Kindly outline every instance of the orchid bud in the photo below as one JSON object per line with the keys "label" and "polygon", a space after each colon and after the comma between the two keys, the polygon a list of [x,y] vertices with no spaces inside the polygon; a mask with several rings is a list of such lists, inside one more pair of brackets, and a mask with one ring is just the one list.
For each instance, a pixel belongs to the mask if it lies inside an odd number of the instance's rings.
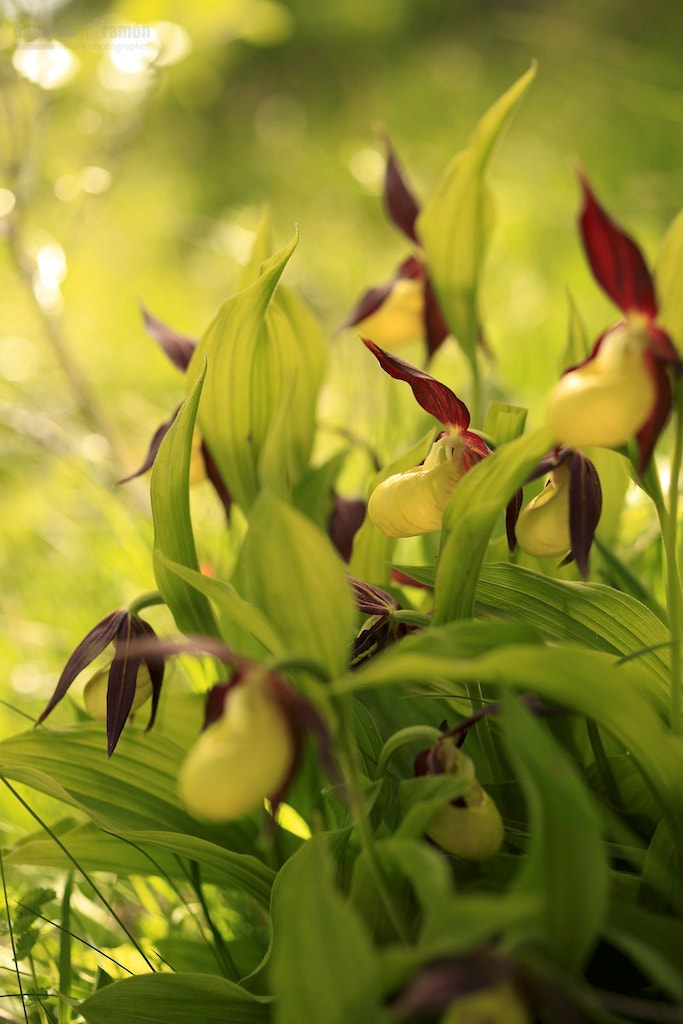
{"label": "orchid bud", "polygon": [[[86,712],[95,720],[107,722],[107,695],[109,684],[109,676],[111,665],[109,664],[91,677],[84,688],[83,697]],[[142,663],[137,673],[134,697],[128,713],[134,712],[152,696],[153,688],[151,677],[146,664]]]}
{"label": "orchid bud", "polygon": [[438,1024],[532,1024],[534,1018],[527,1003],[522,997],[513,982],[505,980],[485,988],[481,988],[458,997],[447,1007]]}
{"label": "orchid bud", "polygon": [[435,442],[423,464],[405,472],[391,476],[378,485],[371,495],[368,504],[368,514],[372,522],[388,537],[409,537],[441,529],[445,509],[454,490],[466,472],[465,462],[467,445],[464,437],[459,431],[450,431]]}
{"label": "orchid bud", "polygon": [[197,817],[217,821],[234,820],[259,808],[264,801],[280,791],[291,774],[296,757],[296,743],[290,722],[266,674],[253,669],[228,687],[221,716],[206,728],[188,754],[180,769],[178,780],[180,794],[189,812]]}
{"label": "orchid bud", "polygon": [[551,393],[548,416],[550,428],[556,441],[573,448],[597,445],[608,447],[618,446],[637,434],[650,417],[657,399],[655,383],[645,361],[649,346],[646,324],[633,321],[618,325],[604,336],[588,360],[562,377]]}
{"label": "orchid bud", "polygon": [[564,556],[573,548],[570,533],[570,470],[568,462],[564,462],[551,471],[544,488],[524,509],[519,516],[515,528],[515,535],[520,548],[526,553],[537,558]]}
{"label": "orchid bud", "polygon": [[460,797],[442,806],[432,819],[426,831],[427,836],[444,851],[469,860],[482,860],[490,858],[499,850],[504,838],[504,828],[500,814],[494,802],[477,781],[474,763],[457,745],[451,737],[439,741],[434,747],[418,756],[415,769],[421,774],[452,774],[470,783]]}

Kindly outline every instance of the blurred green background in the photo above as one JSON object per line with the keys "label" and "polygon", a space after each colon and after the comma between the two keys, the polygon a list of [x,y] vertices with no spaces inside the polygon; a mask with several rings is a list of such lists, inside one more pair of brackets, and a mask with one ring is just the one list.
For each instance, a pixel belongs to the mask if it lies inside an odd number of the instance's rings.
{"label": "blurred green background", "polygon": [[[586,271],[575,228],[578,195],[573,167],[582,162],[605,206],[641,241],[650,261],[683,196],[683,5],[666,0],[578,0],[542,3],[486,0],[231,0],[131,3],[0,4],[5,16],[0,29],[0,239],[0,558],[2,562],[0,735],[17,731],[48,696],[68,653],[100,617],[153,585],[146,481],[118,487],[114,481],[140,464],[152,432],[182,399],[183,380],[143,331],[139,303],[186,334],[197,336],[236,285],[265,202],[270,205],[275,245],[286,243],[298,223],[302,240],[286,275],[314,307],[331,339],[330,372],[319,414],[330,444],[340,426],[372,441],[383,459],[400,451],[418,428],[402,398],[391,398],[353,333],[333,335],[363,290],[389,277],[408,249],[386,218],[379,198],[383,168],[382,127],[389,132],[417,194],[426,198],[449,158],[463,146],[482,112],[537,58],[539,75],[494,159],[492,178],[499,212],[482,294],[483,319],[495,358],[491,379],[502,394],[542,415],[544,395],[561,367],[569,288],[594,336],[615,316]],[[28,65],[14,51],[34,30],[63,42],[67,55]],[[451,342],[433,367],[467,398],[468,378]],[[154,27],[151,43],[117,52],[111,36],[123,26]],[[349,493],[362,489],[367,468],[358,462],[345,480]]]}

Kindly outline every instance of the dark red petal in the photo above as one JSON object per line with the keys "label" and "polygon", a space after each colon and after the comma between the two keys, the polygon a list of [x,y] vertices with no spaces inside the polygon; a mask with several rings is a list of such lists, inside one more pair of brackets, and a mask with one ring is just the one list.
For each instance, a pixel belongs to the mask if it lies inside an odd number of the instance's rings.
{"label": "dark red petal", "polygon": [[56,705],[63,697],[76,677],[111,643],[121,625],[126,619],[129,613],[124,610],[117,610],[106,617],[91,630],[72,653],[63,670],[53,694],[45,709],[38,719],[36,724],[41,723],[49,715]]}
{"label": "dark red petal", "polygon": [[436,297],[431,281],[426,277],[424,287],[424,314],[425,336],[429,360],[436,353],[450,332]]}
{"label": "dark red petal", "polygon": [[399,604],[392,595],[377,586],[367,583],[349,575],[347,578],[352,590],[353,597],[357,607],[362,613],[369,615],[385,615],[399,608]]}
{"label": "dark red petal", "polygon": [[520,513],[523,501],[523,490],[519,489],[507,505],[505,521],[508,546],[510,553],[514,553],[516,546],[516,534],[515,530],[517,521]]}
{"label": "dark red petal", "polygon": [[514,977],[516,969],[513,961],[484,949],[462,955],[456,960],[444,961],[421,968],[398,997],[392,1002],[392,1010],[400,1022],[412,1021],[416,1017],[439,1012],[456,999],[476,991],[488,989]]}
{"label": "dark red petal", "polygon": [[177,332],[152,315],[145,307],[141,307],[146,331],[160,346],[173,364],[182,372],[186,371],[197,344],[196,340]]}
{"label": "dark red petal", "polygon": [[683,372],[683,363],[673,341],[667,332],[653,324],[649,324],[647,328],[648,340],[651,349],[656,358],[668,364],[674,365],[679,373]]}
{"label": "dark red petal", "polygon": [[212,724],[219,720],[223,714],[227,695],[230,690],[239,680],[236,675],[230,681],[223,682],[213,685],[208,692],[206,698],[204,718],[202,726],[202,731]]}
{"label": "dark red petal", "polygon": [[579,220],[585,251],[595,278],[606,293],[624,313],[640,312],[652,320],[658,312],[653,280],[638,244],[618,226],[598,203],[586,180],[581,176],[584,198],[584,206]]}
{"label": "dark red petal", "polygon": [[[165,658],[160,655],[148,654],[144,658],[150,677],[152,688],[151,709],[146,731],[151,729],[155,721],[163,680],[165,664]],[[157,640],[155,632],[147,622],[135,616],[133,626],[135,637],[145,637]]]}
{"label": "dark red petal", "polygon": [[643,356],[644,364],[652,379],[655,389],[655,401],[651,415],[636,436],[638,451],[638,474],[642,475],[649,461],[658,438],[664,427],[671,411],[672,405],[672,387],[670,377],[665,365],[650,352],[646,351]]}
{"label": "dark red petal", "polygon": [[177,408],[167,422],[164,422],[155,432],[149,445],[147,453],[143,462],[137,470],[116,482],[119,484],[123,484],[141,476],[152,468],[160,447],[161,443],[173,424],[180,408]]}
{"label": "dark red petal", "polygon": [[328,534],[337,551],[345,562],[349,562],[351,558],[354,537],[364,520],[366,511],[366,503],[360,499],[348,499],[334,493],[332,513],[328,525]]}
{"label": "dark red petal", "polygon": [[130,641],[134,634],[133,620],[129,617],[120,625],[116,640],[117,657],[113,661],[109,672],[106,705],[107,757],[111,757],[114,751],[131,710],[136,691],[137,677],[141,662],[141,658],[130,651]]}
{"label": "dark red petal", "polygon": [[445,385],[436,380],[428,374],[402,359],[385,351],[368,339],[362,338],[363,343],[376,357],[385,372],[396,379],[405,381],[410,385],[420,406],[444,424],[454,426],[466,431],[470,421],[469,411],[463,402]]}
{"label": "dark red petal", "polygon": [[201,441],[201,451],[207,476],[224,508],[226,518],[229,523],[232,503],[232,497],[223,480],[209,449],[204,440]]}
{"label": "dark red petal", "polygon": [[361,298],[348,317],[338,330],[343,330],[356,325],[375,313],[381,307],[391,294],[398,280],[405,279],[405,280],[418,279],[423,275],[424,271],[423,263],[415,257],[411,256],[401,264],[390,281],[367,291]]}
{"label": "dark red petal", "polygon": [[302,697],[276,675],[271,675],[269,679],[275,698],[289,723],[294,742],[294,757],[287,776],[276,793],[272,794],[269,799],[274,811],[284,799],[299,766],[303,745],[303,738],[308,733],[312,733],[317,739],[318,756],[325,772],[334,785],[339,785],[342,781],[334,755],[332,741],[326,722],[313,704]]}
{"label": "dark red petal", "polygon": [[594,536],[600,517],[602,505],[602,493],[598,474],[590,460],[574,450],[569,459],[570,482],[569,487],[569,511],[571,547],[571,555],[585,580],[588,576],[588,558]]}
{"label": "dark red petal", "polygon": [[406,585],[417,588],[427,590],[432,590],[434,587],[412,577],[405,572],[396,568],[392,568],[391,571],[390,577],[392,581],[400,585]]}
{"label": "dark red petal", "polygon": [[387,139],[387,161],[384,186],[384,198],[387,211],[393,223],[413,241],[419,244],[415,226],[419,210],[418,204],[406,183],[390,142]]}

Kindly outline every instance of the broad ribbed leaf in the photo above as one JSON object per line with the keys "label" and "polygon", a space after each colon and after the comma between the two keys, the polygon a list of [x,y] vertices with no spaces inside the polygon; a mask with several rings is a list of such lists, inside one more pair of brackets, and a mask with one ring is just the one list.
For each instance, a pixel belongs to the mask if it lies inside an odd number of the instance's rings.
{"label": "broad ribbed leaf", "polygon": [[[189,488],[190,463],[193,433],[206,370],[205,364],[191,391],[162,442],[153,467],[150,490],[154,530],[154,551],[173,561],[198,571],[198,565],[190,513]],[[207,635],[217,635],[216,625],[207,599],[175,574],[169,573],[160,560],[155,558],[155,573],[159,590],[172,613],[180,630]]]}
{"label": "broad ribbed leaf", "polygon": [[364,923],[335,887],[327,837],[320,833],[309,841],[287,863],[278,876],[273,891],[272,913],[273,923],[273,949],[270,975],[275,997],[275,1024],[369,1024],[376,1022],[379,1006],[380,966]]}
{"label": "broad ribbed leaf", "polygon": [[[405,638],[397,647],[387,650],[363,667],[333,684],[332,691],[339,693],[356,692],[368,687],[386,686],[435,680],[431,688],[440,694],[459,693],[457,685],[463,680],[476,679],[482,683],[535,693],[542,698],[592,719],[614,735],[636,760],[670,823],[675,836],[683,837],[683,740],[669,731],[653,707],[649,686],[642,673],[629,664],[618,665],[610,655],[560,644],[546,647],[519,645],[498,648],[477,657],[455,657],[450,653],[459,636],[458,623],[453,623],[418,636]],[[478,625],[490,628],[489,624],[469,623],[472,630]]]}
{"label": "broad ribbed leaf", "polygon": [[502,517],[507,504],[551,446],[551,438],[546,428],[541,428],[531,434],[523,436],[498,449],[493,455],[479,462],[466,474],[456,489],[444,513],[441,547],[436,571],[434,621],[440,623],[459,617],[468,617],[472,613],[477,582],[491,533],[498,519]]}
{"label": "broad ribbed leaf", "polygon": [[224,482],[238,504],[248,510],[263,484],[281,485],[283,473],[288,487],[293,486],[307,468],[313,437],[315,404],[326,361],[326,346],[314,317],[298,299],[281,289],[276,295],[277,284],[298,241],[298,234],[283,250],[262,265],[259,278],[225,302],[200,342],[188,372],[191,381],[206,353],[209,365],[199,417],[200,429]]}
{"label": "broad ribbed leaf", "polygon": [[683,210],[676,217],[670,226],[661,245],[655,273],[661,309],[660,318],[662,324],[668,330],[679,347],[683,344],[683,291],[680,286],[681,279],[683,275]]}
{"label": "broad ribbed leaf", "polygon": [[129,978],[101,988],[79,1005],[78,1009],[88,1024],[163,1024],[260,1024],[267,1024],[271,1019],[269,999],[255,996],[230,981],[213,975],[156,973]]}
{"label": "broad ribbed leaf", "polygon": [[577,972],[582,968],[598,938],[607,909],[608,873],[603,851],[601,816],[577,770],[549,733],[520,703],[505,694],[500,722],[507,740],[508,756],[523,786],[527,802],[531,835],[526,860],[517,883],[523,890],[541,891],[544,907],[536,937],[559,965],[568,971]]}
{"label": "broad ribbed leaf", "polygon": [[305,516],[265,491],[254,506],[240,559],[237,585],[244,597],[261,611],[283,641],[288,655],[310,659],[325,667],[333,676],[344,670],[348,659],[348,650],[355,619],[355,610],[343,564],[328,538]]}
{"label": "broad ribbed leaf", "polygon": [[[283,641],[260,610],[242,598],[231,584],[213,577],[206,576],[196,570],[185,567],[161,556],[160,560],[169,573],[176,575],[206,597],[213,605],[218,615],[221,637],[229,644],[233,646],[236,626],[258,642],[261,651],[277,655],[283,655],[285,648]],[[238,649],[238,653],[246,654],[253,653]]]}
{"label": "broad ribbed leaf", "polygon": [[452,160],[417,220],[417,231],[426,252],[430,278],[451,331],[470,361],[475,363],[478,331],[477,293],[483,260],[492,223],[491,203],[485,178],[488,161],[495,143],[519,104],[535,75],[535,64],[483,115],[476,127],[468,147]]}
{"label": "broad ribbed leaf", "polygon": [[484,424],[484,432],[492,438],[497,446],[510,442],[523,434],[526,422],[528,409],[495,400],[489,403]]}

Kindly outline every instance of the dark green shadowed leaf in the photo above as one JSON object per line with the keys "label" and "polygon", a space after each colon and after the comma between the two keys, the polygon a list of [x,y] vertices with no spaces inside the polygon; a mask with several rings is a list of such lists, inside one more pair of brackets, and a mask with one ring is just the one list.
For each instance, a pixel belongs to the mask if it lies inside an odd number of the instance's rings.
{"label": "dark green shadowed leaf", "polygon": [[78,1009],[88,1024],[267,1024],[271,1019],[269,1000],[255,996],[229,981],[212,975],[158,973],[125,979],[99,990],[79,1005]]}
{"label": "dark green shadowed leaf", "polygon": [[449,327],[470,361],[475,362],[478,327],[477,294],[482,265],[493,220],[492,204],[485,178],[488,162],[495,143],[523,97],[535,75],[535,64],[486,112],[477,125],[468,146],[452,160],[418,218],[417,231],[426,252],[430,276]]}
{"label": "dark green shadowed leaf", "polygon": [[[172,561],[198,571],[198,565],[190,515],[189,488],[190,461],[194,428],[206,370],[206,364],[161,445],[153,467],[150,490],[154,528],[154,550]],[[179,629],[203,635],[217,635],[216,625],[207,599],[175,574],[169,572],[160,559],[155,558],[155,572],[159,590],[174,616]]]}
{"label": "dark green shadowed leaf", "polygon": [[265,491],[259,498],[253,509],[239,563],[238,584],[243,595],[260,610],[282,638],[289,656],[311,659],[328,670],[333,677],[343,671],[347,663],[349,645],[356,614],[343,565],[328,538],[307,517]]}
{"label": "dark green shadowed leaf", "polygon": [[374,1024],[379,1007],[380,965],[364,923],[336,889],[333,866],[326,835],[318,834],[289,860],[278,876],[273,892],[273,947],[270,973],[275,999],[275,1024]]}
{"label": "dark green shadowed leaf", "polygon": [[537,937],[558,965],[572,972],[578,972],[586,962],[599,936],[607,909],[608,873],[603,850],[600,815],[590,793],[573,765],[546,729],[519,702],[504,693],[501,725],[507,741],[508,755],[522,783],[528,805],[531,833],[526,860],[517,883],[521,889],[542,892],[543,912],[538,924],[540,931]]}
{"label": "dark green shadowed leaf", "polygon": [[474,466],[465,476],[454,492],[445,510],[440,551],[436,570],[434,624],[472,615],[477,582],[491,533],[509,501],[551,446],[550,434],[544,427],[511,442]]}

